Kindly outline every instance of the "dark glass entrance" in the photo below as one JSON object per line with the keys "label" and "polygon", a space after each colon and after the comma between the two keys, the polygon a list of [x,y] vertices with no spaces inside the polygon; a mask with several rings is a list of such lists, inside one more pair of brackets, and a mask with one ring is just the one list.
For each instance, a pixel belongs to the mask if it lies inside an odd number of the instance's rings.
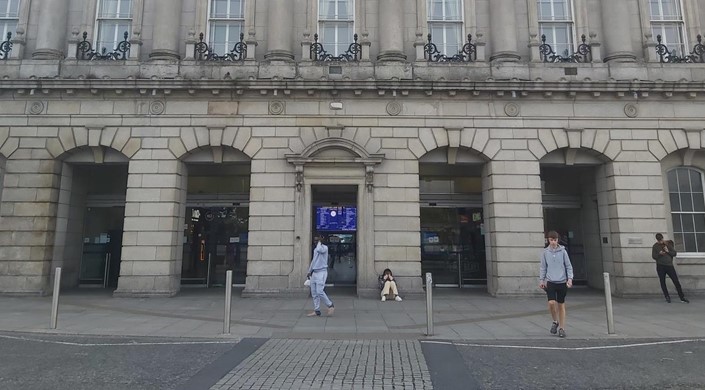
{"label": "dark glass entrance", "polygon": [[421,248],[422,274],[429,272],[433,273],[434,284],[441,286],[454,286],[485,285],[487,278],[483,215],[482,208],[449,208],[421,207]]}
{"label": "dark glass entrance", "polygon": [[[332,284],[338,286],[356,286],[357,274],[357,234],[358,210],[356,206],[357,186],[343,185],[335,186],[321,185],[313,187],[312,202],[313,236],[320,234],[324,236],[329,251],[327,284]],[[316,243],[312,244],[310,254],[312,254]]]}
{"label": "dark glass entrance", "polygon": [[91,207],[86,209],[83,239],[83,245],[79,277],[79,284],[108,288],[117,288],[120,268],[124,214],[124,207]]}
{"label": "dark glass entrance", "polygon": [[226,270],[233,270],[233,284],[244,285],[247,271],[248,226],[249,212],[249,207],[237,206],[239,207],[187,207],[186,214],[182,268],[182,284],[191,284],[209,286],[221,286],[225,284]]}
{"label": "dark glass entrance", "polygon": [[[550,208],[544,207],[544,225],[546,235],[550,230],[554,230],[560,234],[559,244],[565,247],[571,261],[573,268],[575,284],[587,284],[587,277],[585,247],[583,240],[581,209],[575,208]],[[546,238],[543,246],[548,246],[548,241]]]}

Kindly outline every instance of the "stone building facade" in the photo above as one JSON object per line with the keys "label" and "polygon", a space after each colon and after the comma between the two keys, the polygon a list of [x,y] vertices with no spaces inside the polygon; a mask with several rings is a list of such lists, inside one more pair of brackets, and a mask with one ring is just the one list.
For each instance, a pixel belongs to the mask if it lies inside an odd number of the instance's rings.
{"label": "stone building facade", "polygon": [[223,285],[225,270],[231,269],[245,296],[304,294],[303,282],[310,259],[313,234],[325,233],[331,252],[329,283],[355,286],[359,295],[378,294],[377,277],[386,267],[393,270],[404,293],[421,292],[424,272],[432,272],[437,286],[479,287],[494,295],[536,293],[539,253],[547,230],[558,230],[575,263],[577,282],[602,289],[604,272],[610,272],[615,293],[623,296],[659,293],[650,249],[657,231],[675,239],[681,283],[688,292],[705,291],[705,204],[702,181],[705,170],[705,66],[699,34],[705,26],[704,0],[0,0],[0,220],[0,294],[43,294],[49,291],[55,267],[62,267],[62,285],[110,287],[119,296],[175,295],[184,285]]}

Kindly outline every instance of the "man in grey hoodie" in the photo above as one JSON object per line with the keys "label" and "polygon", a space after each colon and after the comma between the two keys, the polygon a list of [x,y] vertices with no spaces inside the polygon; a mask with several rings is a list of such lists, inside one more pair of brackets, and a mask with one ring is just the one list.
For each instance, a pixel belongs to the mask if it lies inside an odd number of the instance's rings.
{"label": "man in grey hoodie", "polygon": [[549,231],[548,236],[549,245],[545,248],[541,256],[540,267],[540,280],[539,287],[546,291],[548,299],[548,305],[553,321],[550,331],[551,335],[558,333],[558,337],[566,337],[565,328],[566,316],[565,299],[568,288],[572,287],[573,277],[573,269],[568,254],[563,246],[558,245],[559,235],[556,231]]}

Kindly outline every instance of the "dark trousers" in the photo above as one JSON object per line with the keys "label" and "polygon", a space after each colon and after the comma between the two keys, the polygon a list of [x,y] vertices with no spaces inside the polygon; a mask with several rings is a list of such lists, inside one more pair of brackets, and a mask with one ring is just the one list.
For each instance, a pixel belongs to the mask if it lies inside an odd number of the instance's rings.
{"label": "dark trousers", "polygon": [[674,266],[669,266],[665,265],[657,264],[657,272],[659,279],[662,291],[665,297],[669,297],[669,293],[666,284],[666,275],[668,275],[671,279],[676,288],[678,295],[681,299],[684,298],[684,295]]}

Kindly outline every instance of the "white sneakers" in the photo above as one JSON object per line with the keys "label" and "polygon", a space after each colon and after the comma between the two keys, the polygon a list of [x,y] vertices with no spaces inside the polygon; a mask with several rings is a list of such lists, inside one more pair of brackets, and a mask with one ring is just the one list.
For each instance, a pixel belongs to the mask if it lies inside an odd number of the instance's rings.
{"label": "white sneakers", "polygon": [[381,298],[381,301],[384,302],[386,301],[386,297],[384,294]]}
{"label": "white sneakers", "polygon": [[[400,302],[402,301],[402,298],[400,296],[396,296],[395,299],[395,301]],[[381,301],[384,302],[386,301],[386,295],[384,295],[381,297]]]}

